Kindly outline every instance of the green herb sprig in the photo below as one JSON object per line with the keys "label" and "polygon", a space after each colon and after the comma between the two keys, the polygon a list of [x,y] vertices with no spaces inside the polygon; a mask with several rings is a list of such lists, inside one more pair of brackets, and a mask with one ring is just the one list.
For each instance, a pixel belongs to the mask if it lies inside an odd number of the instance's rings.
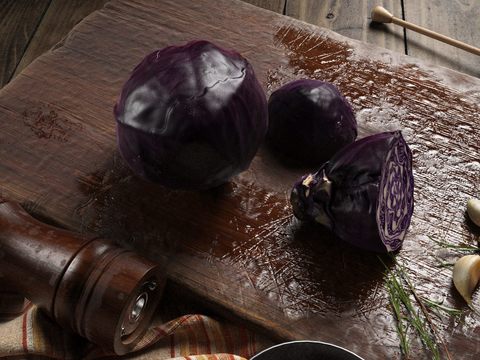
{"label": "green herb sprig", "polygon": [[421,297],[421,299],[428,308],[440,310],[446,313],[450,316],[459,316],[464,312],[461,310],[452,308],[442,305],[442,303],[437,302],[424,297]]}
{"label": "green herb sprig", "polygon": [[462,252],[480,252],[480,247],[475,245],[465,244],[458,244],[448,243],[444,241],[441,241],[430,238],[431,240],[439,246],[446,249],[449,249]]}
{"label": "green herb sprig", "polygon": [[[407,334],[410,327],[413,328],[426,348],[431,354],[433,360],[440,360],[440,352],[437,338],[443,346],[447,359],[452,359],[445,344],[438,335],[428,312],[427,307],[434,307],[446,311],[460,311],[455,309],[451,309],[427,299],[418,296],[412,283],[404,267],[394,260],[396,267],[393,271],[388,268],[383,261],[379,258],[387,272],[387,277],[386,284],[389,295],[389,301],[393,311],[397,324],[397,330],[400,340],[400,347],[404,358],[409,359],[410,346]],[[416,304],[415,307],[412,297]]]}

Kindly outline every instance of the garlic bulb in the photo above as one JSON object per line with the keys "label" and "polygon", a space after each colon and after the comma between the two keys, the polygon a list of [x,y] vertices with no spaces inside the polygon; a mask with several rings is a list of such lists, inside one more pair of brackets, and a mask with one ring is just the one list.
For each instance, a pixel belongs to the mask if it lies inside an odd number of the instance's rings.
{"label": "garlic bulb", "polygon": [[467,212],[470,218],[475,225],[480,226],[480,200],[478,199],[472,198],[467,201]]}
{"label": "garlic bulb", "polygon": [[453,281],[455,286],[457,290],[465,300],[469,306],[472,302],[472,294],[476,287],[480,279],[480,255],[466,255],[461,258],[455,263],[453,271]]}

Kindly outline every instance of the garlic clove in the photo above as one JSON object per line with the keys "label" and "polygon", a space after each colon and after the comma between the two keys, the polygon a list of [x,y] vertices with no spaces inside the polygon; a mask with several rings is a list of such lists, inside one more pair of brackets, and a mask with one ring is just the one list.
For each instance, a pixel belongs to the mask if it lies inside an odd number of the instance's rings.
{"label": "garlic clove", "polygon": [[471,305],[472,301],[472,294],[476,287],[480,279],[480,255],[466,255],[461,258],[455,263],[453,271],[453,281],[456,288],[460,295],[464,298],[468,305]]}
{"label": "garlic clove", "polygon": [[478,199],[472,198],[467,201],[467,212],[470,218],[475,225],[480,226],[480,200]]}

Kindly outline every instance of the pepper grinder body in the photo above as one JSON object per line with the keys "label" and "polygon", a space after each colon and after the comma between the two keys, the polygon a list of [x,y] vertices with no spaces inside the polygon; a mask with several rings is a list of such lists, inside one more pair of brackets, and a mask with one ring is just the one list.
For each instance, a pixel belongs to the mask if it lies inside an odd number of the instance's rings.
{"label": "pepper grinder body", "polygon": [[117,246],[109,241],[52,227],[34,219],[18,204],[4,201],[0,206],[0,283],[11,293],[21,294],[47,313],[62,326],[67,327],[91,341],[120,355],[124,354],[132,349],[147,329],[152,316],[159,302],[165,281],[163,272],[158,265],[130,251]]}

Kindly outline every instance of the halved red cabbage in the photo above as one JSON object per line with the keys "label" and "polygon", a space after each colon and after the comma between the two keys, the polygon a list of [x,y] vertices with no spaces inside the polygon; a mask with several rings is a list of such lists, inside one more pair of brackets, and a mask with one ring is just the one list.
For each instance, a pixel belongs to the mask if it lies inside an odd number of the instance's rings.
{"label": "halved red cabbage", "polygon": [[266,98],[249,62],[236,52],[223,49],[206,41],[195,41],[182,46],[170,46],[149,54],[133,71],[125,85],[114,110],[117,126],[117,139],[120,152],[133,171],[139,176],[172,188],[189,189],[206,189],[222,184],[231,177],[247,169],[266,133],[268,123]]}
{"label": "halved red cabbage", "polygon": [[414,187],[411,152],[400,131],[381,133],[366,137],[347,146],[336,154],[315,173],[306,175],[294,185],[291,195],[291,202],[295,216],[301,220],[313,220],[329,228],[341,239],[355,246],[368,250],[379,252],[393,252],[401,247],[413,213],[414,203],[413,193]]}
{"label": "halved red cabbage", "polygon": [[284,161],[297,165],[309,165],[318,166],[327,160],[340,149],[354,141],[357,135],[357,123],[351,106],[334,84],[322,81],[307,79],[302,79],[288,83],[271,94],[268,104],[269,118],[269,128],[267,134],[267,142],[275,153]]}

